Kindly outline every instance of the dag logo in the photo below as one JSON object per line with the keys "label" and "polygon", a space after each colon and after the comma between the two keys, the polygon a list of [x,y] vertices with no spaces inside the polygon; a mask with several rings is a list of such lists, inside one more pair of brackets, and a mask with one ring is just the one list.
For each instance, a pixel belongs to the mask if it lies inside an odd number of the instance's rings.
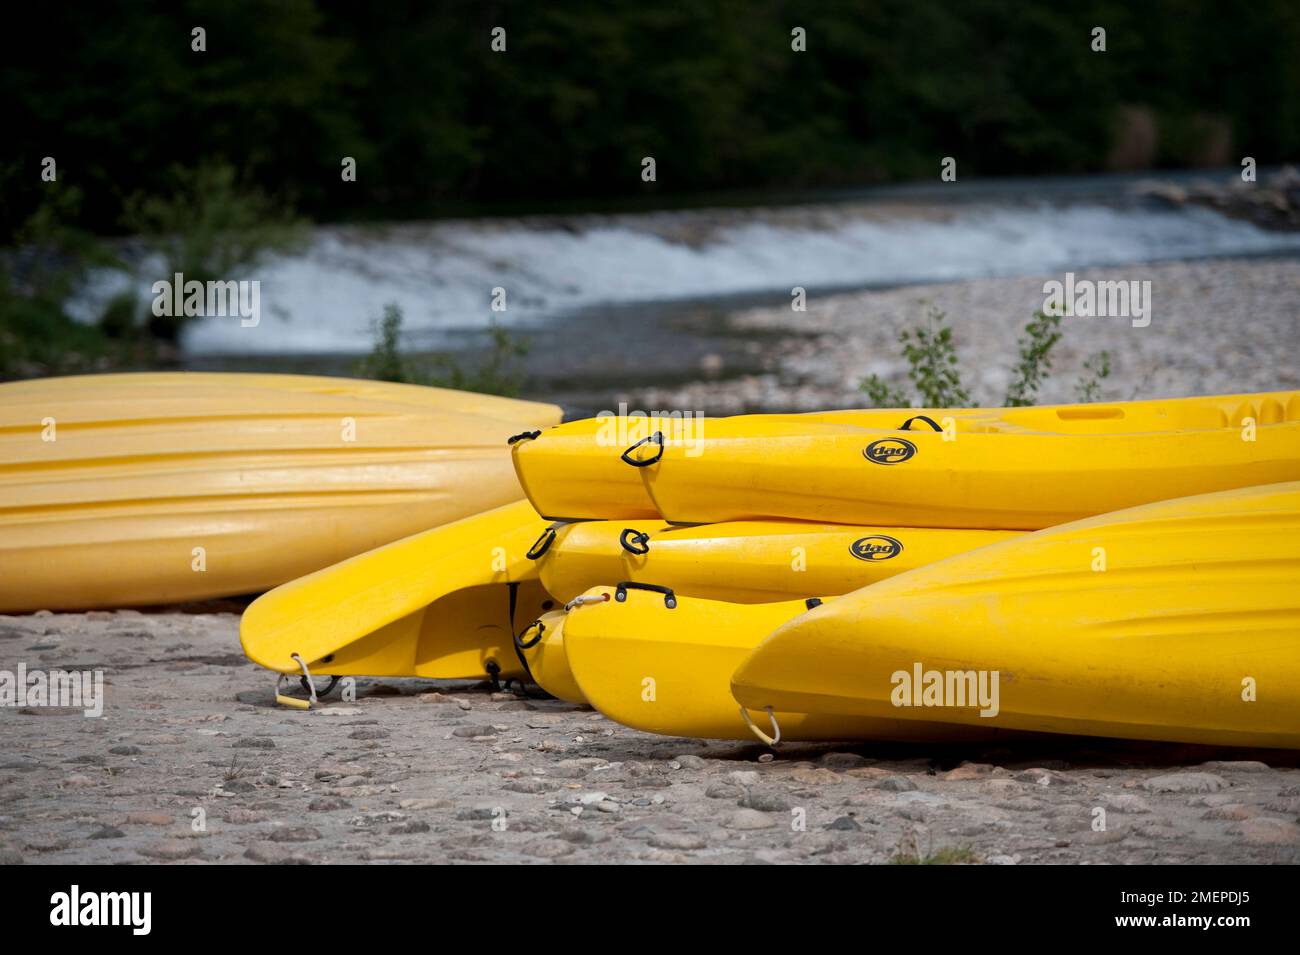
{"label": "dag logo", "polygon": [[898,464],[907,461],[916,454],[917,450],[916,446],[908,440],[900,438],[884,438],[872,442],[862,451],[863,455],[867,460],[877,464],[888,465]]}
{"label": "dag logo", "polygon": [[892,537],[884,535],[873,535],[855,540],[849,547],[851,555],[858,559],[866,561],[881,561],[890,559],[898,555],[903,549],[902,542]]}

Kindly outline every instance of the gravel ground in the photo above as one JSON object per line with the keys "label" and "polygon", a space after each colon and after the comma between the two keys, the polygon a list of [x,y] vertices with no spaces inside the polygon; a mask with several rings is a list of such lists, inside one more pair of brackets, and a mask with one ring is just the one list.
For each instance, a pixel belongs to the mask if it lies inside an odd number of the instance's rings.
{"label": "gravel ground", "polygon": [[[244,660],[237,641],[239,604],[227,602],[174,611],[0,616],[0,668],[103,668],[108,686],[103,718],[49,708],[0,707],[0,863],[283,862],[887,862],[898,858],[1001,863],[1300,863],[1300,753],[1212,751],[1186,747],[1047,738],[998,750],[812,746],[782,747],[774,759],[762,746],[655,737],[620,727],[585,707],[522,698],[486,687],[415,681],[359,681],[357,699],[305,713],[274,706],[271,676]],[[859,405],[857,381],[870,372],[902,381],[896,337],[931,305],[948,312],[974,399],[998,402],[1021,325],[1042,301],[1042,278],[975,281],[811,299],[806,314],[771,308],[741,312],[730,319],[733,334],[761,336],[769,370],[741,379],[720,377],[622,396],[648,409],[779,410]],[[1106,398],[1173,396],[1300,387],[1295,345],[1300,331],[1300,268],[1294,260],[1222,260],[1082,272],[1077,278],[1152,280],[1155,312],[1147,329],[1116,319],[1067,319],[1044,401],[1068,400],[1083,359],[1104,348],[1115,358]]]}
{"label": "gravel ground", "polygon": [[814,746],[783,747],[773,759],[758,745],[660,738],[619,727],[585,707],[522,698],[481,686],[423,681],[359,681],[356,701],[304,712],[274,706],[271,677],[239,655],[237,604],[212,604],[186,611],[0,616],[0,668],[104,668],[108,703],[101,719],[56,709],[0,708],[0,863],[25,863],[776,862],[882,863],[901,858],[998,863],[1300,863],[1300,755],[1203,749],[1048,738],[1001,750]]}
{"label": "gravel ground", "polygon": [[[861,407],[865,400],[857,385],[866,375],[877,374],[896,386],[908,386],[898,338],[900,331],[921,325],[930,307],[943,311],[952,327],[964,383],[977,404],[1001,405],[1022,328],[1044,301],[1043,282],[1064,279],[1064,273],[1034,277],[986,279],[819,297],[811,289],[805,313],[795,313],[789,307],[752,309],[732,315],[729,328],[736,336],[763,336],[764,370],[738,379],[700,375],[697,381],[662,389],[641,389],[621,397],[643,410],[699,410],[709,414]],[[1293,259],[1222,259],[1077,271],[1076,280],[1150,280],[1152,301],[1151,325],[1138,329],[1126,318],[1065,318],[1053,358],[1053,373],[1040,395],[1043,402],[1072,402],[1084,360],[1105,349],[1112,357],[1112,373],[1101,389],[1104,401],[1297,388],[1300,382],[1295,343],[1300,339],[1300,261]]]}

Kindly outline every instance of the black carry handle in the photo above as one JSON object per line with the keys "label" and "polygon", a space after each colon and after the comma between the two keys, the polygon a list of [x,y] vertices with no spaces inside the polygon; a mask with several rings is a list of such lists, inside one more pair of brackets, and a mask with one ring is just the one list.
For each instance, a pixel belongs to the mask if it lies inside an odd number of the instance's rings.
{"label": "black carry handle", "polygon": [[525,431],[508,438],[507,445],[513,445],[518,442],[524,440],[532,440],[537,438],[541,432],[541,430]]}
{"label": "black carry handle", "polygon": [[669,609],[676,609],[677,601],[674,591],[670,588],[658,585],[629,581],[624,581],[616,584],[615,597],[616,602],[625,602],[627,597],[627,590],[634,589],[658,593],[664,595],[664,606]]}
{"label": "black carry handle", "polygon": [[[541,641],[547,627],[540,618],[528,626],[514,638],[516,646],[521,650],[526,650],[531,648]],[[524,639],[525,635],[536,627],[536,636],[529,640]]]}
{"label": "black carry handle", "polygon": [[805,600],[806,609],[810,610],[823,604],[823,599],[815,597],[810,597]]}
{"label": "black carry handle", "polygon": [[899,430],[911,430],[911,425],[917,421],[921,421],[929,425],[937,432],[943,432],[943,428],[930,417],[923,415],[917,415],[907,419],[901,426]]}
{"label": "black carry handle", "polygon": [[525,555],[527,559],[535,561],[539,559],[547,552],[557,536],[556,526],[553,525],[546,528]]}
{"label": "black carry handle", "polygon": [[632,528],[624,528],[620,534],[619,542],[623,549],[632,554],[638,556],[647,554],[649,550],[649,535]]}
{"label": "black carry handle", "polygon": [[[621,458],[625,463],[638,468],[645,467],[658,462],[664,453],[665,438],[662,431],[657,431],[652,434],[634,443],[622,453]],[[658,451],[649,458],[642,460],[634,459],[631,455],[638,447],[648,443],[658,444]]]}

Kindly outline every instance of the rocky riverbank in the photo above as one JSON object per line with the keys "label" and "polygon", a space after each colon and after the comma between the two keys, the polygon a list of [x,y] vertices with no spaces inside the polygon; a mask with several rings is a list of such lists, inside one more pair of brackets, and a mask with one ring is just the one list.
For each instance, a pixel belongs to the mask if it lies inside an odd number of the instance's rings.
{"label": "rocky riverbank", "polygon": [[[858,385],[871,373],[910,391],[898,338],[900,331],[920,325],[931,308],[942,311],[953,330],[963,380],[976,403],[1000,405],[1017,355],[1017,340],[1035,310],[1044,307],[1044,281],[1065,279],[1061,273],[1021,278],[993,278],[824,296],[811,291],[805,313],[786,307],[748,309],[727,318],[730,334],[761,342],[760,371],[731,378],[715,363],[704,362],[695,379],[667,388],[632,389],[619,397],[644,410],[690,409],[712,414],[861,407],[866,400]],[[1077,270],[1075,281],[1150,281],[1151,324],[1136,328],[1128,318],[1064,318],[1061,339],[1052,353],[1053,370],[1039,397],[1042,402],[1073,402],[1085,360],[1105,350],[1110,355],[1112,372],[1100,385],[1103,401],[1300,388],[1300,370],[1293,345],[1300,337],[1300,262],[1292,258],[1222,259]]]}
{"label": "rocky riverbank", "polygon": [[0,863],[290,863],[535,862],[850,863],[929,862],[1038,863],[1300,863],[1300,756],[1050,737],[1001,749],[807,745],[784,747],[773,757],[759,745],[655,737],[620,727],[585,707],[520,697],[481,686],[420,681],[359,681],[357,699],[306,712],[275,707],[270,674],[247,662],[239,652],[237,604],[218,604],[165,612],[130,611],[0,617],[0,668],[103,668],[107,680],[104,717],[39,707],[0,709]]}
{"label": "rocky riverbank", "polygon": [[1211,208],[1233,218],[1249,221],[1265,229],[1288,231],[1300,230],[1300,170],[1293,166],[1287,166],[1254,182],[1246,182],[1237,177],[1224,181],[1209,179],[1196,180],[1187,185],[1156,180],[1137,184],[1136,193],[1165,202],[1172,206],[1198,205]]}

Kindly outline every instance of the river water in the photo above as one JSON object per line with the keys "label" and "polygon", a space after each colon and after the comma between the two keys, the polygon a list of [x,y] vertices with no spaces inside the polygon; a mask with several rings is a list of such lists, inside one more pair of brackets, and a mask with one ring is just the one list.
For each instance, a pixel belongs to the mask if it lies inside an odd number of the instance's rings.
{"label": "river water", "polygon": [[[998,276],[1055,275],[1075,269],[1197,258],[1299,254],[1300,234],[1268,231],[1201,207],[1176,207],[1143,196],[1133,175],[894,186],[813,196],[782,205],[705,208],[636,214],[556,216],[317,228],[303,253],[267,263],[246,276],[261,282],[261,321],[246,328],[236,319],[206,318],[190,326],[184,344],[188,367],[346,372],[371,345],[374,323],[387,302],[404,310],[404,345],[410,353],[453,352],[471,363],[484,345],[489,321],[498,323],[531,342],[526,367],[530,396],[606,388],[644,381],[671,385],[674,375],[715,353],[739,374],[764,343],[731,333],[726,317],[740,307],[789,305],[793,287],[813,297],[840,291]],[[1161,176],[1161,180],[1225,179],[1230,173]],[[504,310],[492,309],[496,289],[504,290]]]}

